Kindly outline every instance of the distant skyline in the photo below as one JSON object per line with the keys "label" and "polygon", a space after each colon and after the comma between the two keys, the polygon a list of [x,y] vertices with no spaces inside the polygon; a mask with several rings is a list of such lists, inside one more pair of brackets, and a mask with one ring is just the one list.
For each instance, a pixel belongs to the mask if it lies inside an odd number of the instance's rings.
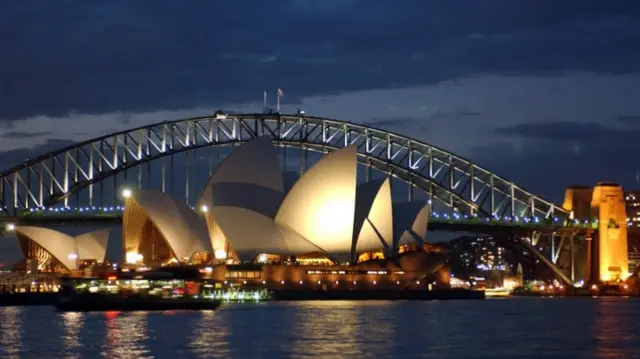
{"label": "distant skyline", "polygon": [[633,1],[588,2],[572,0],[475,1],[381,0],[304,0],[211,2],[207,1],[168,1],[50,2],[25,0],[0,4],[0,166],[2,170],[36,155],[96,136],[159,121],[212,113],[216,110],[259,111],[265,89],[273,106],[277,88],[283,88],[282,112],[292,112],[301,107],[310,114],[364,123],[407,135],[459,154],[541,196],[559,202],[565,187],[575,184],[593,185],[598,181],[615,181],[630,189],[638,188],[637,175],[640,165],[634,158],[640,149],[640,3]]}

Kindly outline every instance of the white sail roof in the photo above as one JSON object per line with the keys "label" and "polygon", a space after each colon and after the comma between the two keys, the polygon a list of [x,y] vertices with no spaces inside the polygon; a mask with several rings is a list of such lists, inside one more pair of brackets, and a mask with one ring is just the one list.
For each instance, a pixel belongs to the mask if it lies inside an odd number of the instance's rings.
{"label": "white sail roof", "polygon": [[270,136],[263,136],[252,140],[236,148],[226,157],[209,178],[197,201],[197,208],[220,206],[232,206],[250,209],[273,218],[284,196],[284,185],[279,163],[277,149],[272,145]]}
{"label": "white sail roof", "polygon": [[74,238],[78,251],[78,255],[81,260],[95,260],[99,262],[104,261],[106,254],[110,231],[109,229],[102,229],[78,235]]}
{"label": "white sail roof", "polygon": [[388,251],[393,247],[393,216],[391,192],[391,183],[389,178],[382,179],[368,182],[362,184],[357,187],[353,239],[353,254],[376,250],[383,248]]}
{"label": "white sail roof", "polygon": [[125,242],[126,252],[138,252],[138,246],[141,240],[143,226],[150,220],[166,241],[179,260],[190,257],[196,252],[211,252],[211,243],[205,222],[185,202],[177,200],[166,194],[160,192],[148,190],[139,190],[126,200],[123,218],[123,234]]}
{"label": "white sail roof", "polygon": [[320,250],[319,248],[292,231],[282,227],[275,223],[273,219],[257,212],[238,207],[229,207],[217,206],[213,208],[213,215],[221,231],[241,260],[249,260],[261,253],[271,253],[283,255],[299,255]]}
{"label": "white sail roof", "polygon": [[426,241],[427,230],[431,209],[430,205],[423,202],[401,202],[399,203],[393,203],[393,215],[394,249],[394,253],[398,252],[398,246],[415,242],[421,245]]}
{"label": "white sail roof", "polygon": [[75,269],[78,260],[96,260],[100,262],[104,260],[109,236],[109,229],[95,231],[87,233],[74,237],[52,229],[32,226],[17,226],[15,229],[16,235],[20,238],[30,240],[37,244],[49,253],[65,267],[70,270]]}
{"label": "white sail roof", "polygon": [[275,222],[296,232],[326,252],[335,257],[347,258],[350,256],[353,230],[355,206],[357,166],[357,148],[353,146],[348,146],[325,156],[300,178],[286,196],[275,218]]}

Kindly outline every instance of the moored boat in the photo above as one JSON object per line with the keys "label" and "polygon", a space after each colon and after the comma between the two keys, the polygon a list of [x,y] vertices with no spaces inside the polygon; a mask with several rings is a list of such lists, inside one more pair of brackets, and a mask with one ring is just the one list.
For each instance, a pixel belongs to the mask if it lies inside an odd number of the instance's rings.
{"label": "moored boat", "polygon": [[54,305],[57,310],[62,311],[88,312],[93,311],[153,311],[176,310],[214,310],[222,303],[222,299],[211,295],[211,285],[202,282],[194,274],[183,268],[177,269],[136,272],[107,273],[104,278],[62,277],[58,300]]}
{"label": "moored boat", "polygon": [[194,297],[190,298],[165,298],[153,296],[135,296],[127,297],[111,294],[97,294],[89,293],[85,294],[71,293],[69,294],[62,294],[55,306],[57,310],[68,312],[117,311],[154,311],[177,310],[213,310],[218,308],[221,303],[221,300]]}

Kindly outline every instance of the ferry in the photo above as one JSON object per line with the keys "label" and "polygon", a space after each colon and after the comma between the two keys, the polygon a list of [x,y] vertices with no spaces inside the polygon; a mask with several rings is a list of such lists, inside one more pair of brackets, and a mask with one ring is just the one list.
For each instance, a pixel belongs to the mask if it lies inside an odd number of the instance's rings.
{"label": "ferry", "polygon": [[94,278],[63,277],[58,299],[54,305],[57,310],[62,311],[87,312],[94,311],[141,311],[186,310],[213,310],[218,308],[224,300],[211,294],[206,283],[198,278],[197,270],[183,269],[156,270],[145,272],[129,272],[107,273],[106,277]]}
{"label": "ferry", "polygon": [[165,298],[157,296],[137,296],[131,297],[108,294],[91,294],[93,293],[81,294],[76,293],[68,295],[62,294],[55,306],[58,311],[65,312],[130,311],[154,311],[177,310],[214,310],[218,308],[223,300],[210,299],[188,298]]}

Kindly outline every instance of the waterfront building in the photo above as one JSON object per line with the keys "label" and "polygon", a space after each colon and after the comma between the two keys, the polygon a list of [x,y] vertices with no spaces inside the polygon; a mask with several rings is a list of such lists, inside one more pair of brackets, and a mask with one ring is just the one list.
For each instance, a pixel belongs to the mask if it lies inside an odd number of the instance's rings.
{"label": "waterfront building", "polygon": [[628,229],[628,263],[630,272],[636,272],[640,267],[640,191],[626,191],[625,195]]}
{"label": "waterfront building", "polygon": [[427,227],[431,210],[427,202],[396,202],[392,201],[390,177],[358,183],[357,174],[358,155],[356,147],[350,146],[329,153],[291,184],[281,172],[277,151],[268,137],[259,137],[235,149],[213,172],[202,191],[194,208],[161,192],[146,190],[124,190],[125,206],[122,225],[125,269],[130,270],[151,267],[176,266],[197,266],[205,277],[229,285],[262,285],[271,288],[305,288],[310,289],[355,288],[398,288],[448,286],[450,276],[443,249],[426,243]]}

